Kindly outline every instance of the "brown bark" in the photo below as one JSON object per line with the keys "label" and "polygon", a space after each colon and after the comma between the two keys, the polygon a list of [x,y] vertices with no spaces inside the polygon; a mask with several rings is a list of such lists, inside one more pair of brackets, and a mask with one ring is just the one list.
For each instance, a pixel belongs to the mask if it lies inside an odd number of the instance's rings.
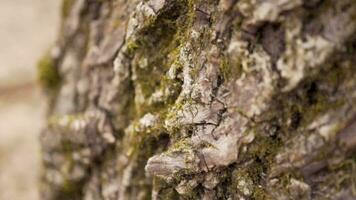
{"label": "brown bark", "polygon": [[356,2],[352,0],[267,0],[263,1],[243,0],[158,0],[137,1],[114,0],[64,0],[62,29],[57,43],[41,65],[41,79],[48,95],[48,125],[42,134],[43,170],[41,194],[43,199],[83,199],[88,200],[141,199],[356,199],[356,162],[355,158],[356,142],[356,66]]}

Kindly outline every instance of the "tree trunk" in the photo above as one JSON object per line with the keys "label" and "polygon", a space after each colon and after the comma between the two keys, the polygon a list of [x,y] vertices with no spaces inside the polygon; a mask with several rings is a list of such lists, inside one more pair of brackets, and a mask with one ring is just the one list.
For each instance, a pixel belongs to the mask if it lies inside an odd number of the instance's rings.
{"label": "tree trunk", "polygon": [[84,199],[89,200],[174,199],[281,199],[356,199],[356,1],[352,0],[159,0],[64,0],[62,25],[58,41],[51,51],[39,63],[39,77],[48,97],[48,125],[41,135],[43,166],[41,185],[41,199],[58,200]]}

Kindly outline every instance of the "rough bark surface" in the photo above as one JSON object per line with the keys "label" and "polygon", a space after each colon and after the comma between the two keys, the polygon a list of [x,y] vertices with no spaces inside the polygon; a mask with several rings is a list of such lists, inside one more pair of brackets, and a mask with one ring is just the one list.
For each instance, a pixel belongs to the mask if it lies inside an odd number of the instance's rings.
{"label": "rough bark surface", "polygon": [[48,200],[79,199],[89,200],[174,199],[278,199],[337,199],[350,200],[356,198],[356,1],[351,0],[120,0],[65,0],[63,4],[63,20],[58,42],[39,64],[40,78],[48,95],[48,124],[41,136],[43,163],[41,197]]}

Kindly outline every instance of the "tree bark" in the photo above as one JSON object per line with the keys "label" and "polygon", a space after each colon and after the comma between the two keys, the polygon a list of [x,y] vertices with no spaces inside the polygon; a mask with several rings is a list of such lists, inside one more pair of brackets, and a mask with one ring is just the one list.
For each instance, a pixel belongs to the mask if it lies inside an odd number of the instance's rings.
{"label": "tree bark", "polygon": [[47,127],[41,135],[43,166],[41,182],[41,197],[48,200],[79,199],[91,200],[172,199],[278,199],[356,199],[356,20],[356,1],[352,0],[170,0],[64,0],[62,23],[58,41],[47,55],[39,62],[40,78],[48,97],[48,116]]}

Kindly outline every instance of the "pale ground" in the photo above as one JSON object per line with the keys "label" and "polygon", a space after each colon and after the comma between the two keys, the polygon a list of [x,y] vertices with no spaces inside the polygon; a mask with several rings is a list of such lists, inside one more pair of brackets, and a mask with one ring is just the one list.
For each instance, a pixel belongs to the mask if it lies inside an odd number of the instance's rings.
{"label": "pale ground", "polygon": [[38,200],[37,185],[38,180],[40,149],[38,142],[38,136],[43,125],[44,99],[41,95],[35,80],[36,76],[36,69],[35,64],[41,54],[54,42],[58,28],[59,8],[60,0],[0,0],[0,120],[0,200]]}

